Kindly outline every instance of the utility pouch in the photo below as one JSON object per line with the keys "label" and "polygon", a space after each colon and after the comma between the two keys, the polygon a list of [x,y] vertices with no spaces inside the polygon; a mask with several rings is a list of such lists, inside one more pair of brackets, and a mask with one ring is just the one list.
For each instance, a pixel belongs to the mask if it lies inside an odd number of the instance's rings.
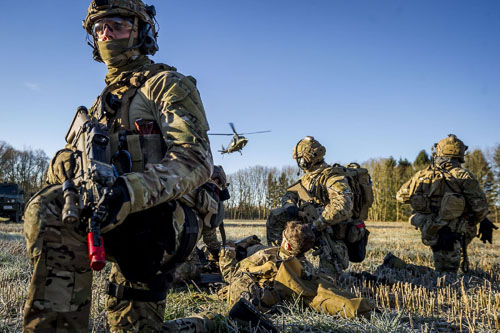
{"label": "utility pouch", "polygon": [[442,199],[440,208],[439,215],[442,220],[450,221],[462,216],[465,208],[465,199],[461,194],[450,192],[447,193],[445,193]]}
{"label": "utility pouch", "polygon": [[421,228],[421,232],[422,242],[426,245],[430,246],[434,246],[437,244],[439,235],[439,230],[443,227],[447,225],[447,222],[436,219],[429,216],[423,224]]}
{"label": "utility pouch", "polygon": [[418,229],[422,229],[423,226],[426,222],[430,215],[417,213],[410,216],[409,220],[411,225],[412,225]]}
{"label": "utility pouch", "polygon": [[211,220],[213,216],[217,215],[218,209],[218,202],[205,188],[201,188],[198,193],[197,198],[197,202],[196,209],[202,218],[206,227],[212,228]]}
{"label": "utility pouch", "polygon": [[410,196],[410,204],[413,209],[414,210],[419,213],[426,214],[430,214],[431,212],[430,205],[430,201],[428,197],[421,193],[417,193]]}
{"label": "utility pouch", "polygon": [[166,152],[166,145],[161,134],[147,134],[140,136],[143,159],[144,161],[144,165],[149,164],[156,164],[160,162],[163,158]]}
{"label": "utility pouch", "polygon": [[369,232],[366,227],[363,221],[351,221],[347,230],[346,237],[344,241],[348,249],[349,261],[354,262],[362,262],[366,256],[366,248],[368,240]]}
{"label": "utility pouch", "polygon": [[337,240],[345,240],[349,229],[351,225],[351,221],[346,221],[337,224],[331,227],[331,231],[332,229],[331,235],[332,239]]}

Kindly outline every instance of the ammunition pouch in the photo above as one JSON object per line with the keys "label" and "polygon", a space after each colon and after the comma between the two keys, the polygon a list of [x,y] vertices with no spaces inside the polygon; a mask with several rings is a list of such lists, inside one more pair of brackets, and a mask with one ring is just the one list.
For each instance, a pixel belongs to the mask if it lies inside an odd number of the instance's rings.
{"label": "ammunition pouch", "polygon": [[[131,172],[140,172],[144,171],[147,164],[155,164],[160,162],[163,158],[167,150],[166,145],[161,134],[145,134],[141,135],[137,134],[127,134],[123,148],[129,152],[132,163],[132,167]],[[113,152],[119,151],[120,137],[121,133],[118,132],[110,135],[110,151]],[[120,163],[114,163],[115,166],[119,174],[125,173]]]}
{"label": "ammunition pouch", "polygon": [[456,193],[448,192],[444,194],[441,202],[441,206],[439,211],[439,215],[442,220],[451,221],[455,219],[460,217],[464,213],[465,207],[465,199],[463,195]]}
{"label": "ammunition pouch", "polygon": [[135,282],[151,283],[157,276],[160,271],[165,272],[173,268],[175,264],[183,261],[192,251],[196,243],[198,234],[198,221],[192,210],[181,204],[185,216],[184,227],[181,234],[180,245],[176,248],[178,241],[173,219],[173,213],[179,203],[171,201],[140,212],[130,214],[120,226],[104,234],[104,242],[108,256],[119,265],[120,270],[127,280]]}
{"label": "ammunition pouch", "polygon": [[422,214],[429,214],[431,213],[430,202],[429,198],[425,195],[422,193],[416,193],[412,195],[411,195],[409,201],[410,199],[410,204],[414,211],[415,211]]}
{"label": "ammunition pouch", "polygon": [[215,184],[205,183],[198,191],[196,200],[196,204],[195,208],[199,214],[202,219],[205,226],[212,229],[218,227],[217,222],[218,221],[217,216],[219,209],[219,199],[216,192]]}
{"label": "ammunition pouch", "polygon": [[331,235],[333,239],[338,240],[342,240],[346,244],[348,251],[349,261],[354,262],[362,262],[366,255],[366,248],[368,240],[369,233],[364,222],[360,220],[352,220],[350,221],[342,222],[332,227],[332,231]]}
{"label": "ammunition pouch", "polygon": [[431,247],[436,245],[439,239],[439,231],[448,224],[446,221],[443,221],[436,217],[430,214],[425,215],[425,221],[423,221],[421,227],[420,226],[421,232],[422,243]]}

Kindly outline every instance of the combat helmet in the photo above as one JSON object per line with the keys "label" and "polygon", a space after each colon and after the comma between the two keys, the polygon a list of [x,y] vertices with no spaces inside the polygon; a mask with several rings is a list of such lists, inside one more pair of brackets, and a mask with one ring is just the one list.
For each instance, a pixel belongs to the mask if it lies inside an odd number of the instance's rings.
{"label": "combat helmet", "polygon": [[436,157],[443,157],[456,158],[459,162],[463,163],[465,162],[464,157],[465,151],[469,148],[464,143],[453,134],[449,134],[447,137],[434,144],[435,154]]}
{"label": "combat helmet", "polygon": [[294,148],[292,157],[296,160],[299,167],[305,170],[307,170],[322,161],[326,152],[326,148],[317,141],[313,136],[307,136],[299,141]]}
{"label": "combat helmet", "polygon": [[141,54],[150,55],[154,55],[159,48],[157,42],[157,30],[155,17],[156,11],[154,5],[146,5],[140,0],[92,0],[87,12],[86,18],[83,22],[83,27],[93,39],[93,43],[88,42],[94,49],[93,55],[95,60],[102,62],[97,46],[96,39],[93,32],[94,24],[100,19],[107,17],[117,17],[130,18],[133,23],[133,31],[138,31],[137,43],[133,46],[133,34],[131,34],[129,45],[129,49],[138,49]]}
{"label": "combat helmet", "polygon": [[227,182],[227,177],[225,172],[221,165],[214,165],[213,170],[211,177],[212,180],[218,179],[219,181],[219,185],[221,189],[225,189],[229,184]]}

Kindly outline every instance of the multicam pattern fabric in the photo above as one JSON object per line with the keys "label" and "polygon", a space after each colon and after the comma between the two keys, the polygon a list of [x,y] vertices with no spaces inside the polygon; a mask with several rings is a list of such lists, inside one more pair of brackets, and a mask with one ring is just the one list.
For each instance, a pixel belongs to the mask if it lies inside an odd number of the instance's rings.
{"label": "multicam pattern fabric", "polygon": [[88,332],[88,317],[90,312],[92,276],[87,250],[86,235],[75,225],[62,225],[61,218],[61,210],[64,203],[61,186],[54,185],[46,188],[30,201],[24,216],[24,233],[26,240],[28,255],[34,267],[34,273],[28,290],[23,323],[25,332],[49,331],[54,332]]}
{"label": "multicam pattern fabric", "polygon": [[[113,296],[106,295],[105,304],[107,317],[110,328],[110,332],[114,333],[137,332],[160,332],[165,311],[166,301],[162,300],[158,302],[143,302],[131,300],[119,299]],[[127,280],[120,271],[118,265],[113,263],[109,279],[109,281],[118,285],[137,289],[148,290],[148,285],[141,283],[133,283]]]}
{"label": "multicam pattern fabric", "polygon": [[[464,236],[466,247],[477,234],[477,224],[485,218],[488,212],[488,204],[484,193],[477,179],[469,170],[462,168],[459,162],[451,159],[445,159],[441,157],[442,163],[431,166],[418,172],[407,182],[401,187],[397,194],[397,200],[403,203],[411,203],[413,208],[418,210],[410,218],[410,222],[422,232],[422,243],[434,247],[438,241],[438,232],[443,226],[448,226],[453,233]],[[460,243],[457,239],[453,245],[454,250],[450,251],[438,250],[433,250],[435,268],[440,271],[457,271],[460,265],[461,251]],[[465,208],[458,218],[446,219],[441,216],[443,211],[442,205],[443,197],[448,193],[455,193],[464,198],[465,202]],[[422,192],[425,200],[416,201]],[[442,174],[439,178],[436,174]],[[417,205],[420,201],[424,203]],[[420,205],[425,209],[420,209]]]}
{"label": "multicam pattern fabric", "polygon": [[[287,205],[297,205],[299,208],[299,215],[311,215],[318,214],[314,217],[308,217],[306,222],[312,222],[312,220],[319,217],[325,223],[325,227],[329,226],[333,226],[341,222],[349,220],[352,214],[353,204],[353,195],[351,190],[345,177],[337,175],[328,164],[322,163],[317,168],[307,172],[301,177],[300,182],[304,188],[311,196],[311,202],[306,202],[300,198],[297,193],[288,191],[282,199],[282,206],[272,210],[266,223],[267,235],[268,244],[281,244],[282,234],[287,222],[293,219],[287,216],[286,209]],[[338,269],[347,269],[349,261],[347,254],[347,247],[342,242],[332,241],[321,244],[320,266],[326,269],[330,269],[330,273],[335,276],[338,275]],[[305,209],[311,207],[311,203],[317,207],[317,213],[309,214]]]}
{"label": "multicam pattern fabric", "polygon": [[[167,201],[177,199],[198,187],[209,179],[213,164],[207,133],[208,125],[202,103],[193,78],[184,76],[171,70],[160,72],[149,79],[137,90],[128,110],[128,121],[131,125],[139,118],[157,123],[167,148],[166,153],[158,163],[145,163],[142,170],[121,176],[128,187],[131,200],[131,212],[141,211]],[[92,273],[89,267],[86,234],[79,226],[61,224],[61,209],[64,203],[60,186],[52,186],[39,193],[28,205],[25,216],[25,234],[28,252],[34,266],[34,275],[29,288],[29,294],[25,309],[24,325],[27,332],[44,330],[62,332],[88,332],[88,320],[90,305]],[[126,331],[130,332],[159,330],[162,325],[164,304],[152,302],[132,302],[108,298],[107,307],[112,332]],[[115,77],[112,85],[123,79],[141,75],[149,66],[142,66],[135,72],[125,72]],[[110,279],[119,281],[120,271],[116,266]],[[115,126],[116,131],[121,130],[121,126]],[[148,156],[143,156],[146,161]]]}
{"label": "multicam pattern fabric", "polygon": [[[321,275],[312,275],[310,265],[304,257],[298,258],[294,256],[287,255],[285,251],[277,246],[261,250],[239,262],[236,261],[234,249],[226,248],[221,251],[219,263],[224,280],[230,284],[225,289],[221,290],[220,295],[228,300],[230,305],[234,304],[241,297],[248,299],[261,310],[266,310],[284,299],[291,300],[298,298],[315,310],[333,315],[341,315],[349,318],[368,313],[374,308],[367,299],[358,298],[354,295],[339,289]],[[284,263],[293,262],[291,266]]]}
{"label": "multicam pattern fabric", "polygon": [[211,228],[204,225],[203,227],[202,234],[202,239],[206,246],[208,251],[209,251],[211,259],[218,260],[218,254],[221,248],[221,245],[217,238],[217,228]]}

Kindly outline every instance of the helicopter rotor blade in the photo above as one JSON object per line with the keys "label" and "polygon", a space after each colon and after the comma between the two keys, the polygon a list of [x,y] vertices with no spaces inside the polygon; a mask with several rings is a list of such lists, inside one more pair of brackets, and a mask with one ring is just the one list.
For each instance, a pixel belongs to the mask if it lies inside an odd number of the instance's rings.
{"label": "helicopter rotor blade", "polygon": [[249,132],[245,133],[241,133],[241,135],[256,134],[260,133],[264,133],[271,132],[271,130],[265,130],[265,131]]}
{"label": "helicopter rotor blade", "polygon": [[238,133],[237,133],[234,125],[231,121],[229,124],[231,128],[234,133],[234,134],[238,135]]}
{"label": "helicopter rotor blade", "polygon": [[231,132],[230,134],[226,133],[208,133],[208,135],[218,135],[229,136],[233,136],[233,135]]}

